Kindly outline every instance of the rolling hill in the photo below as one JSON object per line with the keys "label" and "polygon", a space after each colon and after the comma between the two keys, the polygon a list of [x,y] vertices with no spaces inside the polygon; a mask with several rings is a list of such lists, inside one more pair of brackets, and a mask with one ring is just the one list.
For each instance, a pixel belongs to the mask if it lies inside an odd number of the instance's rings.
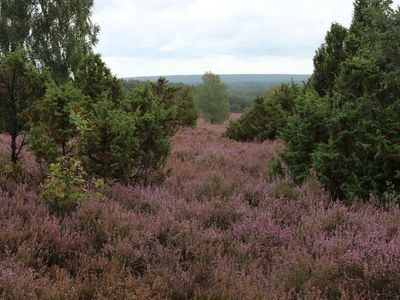
{"label": "rolling hill", "polygon": [[[298,82],[306,81],[310,76],[305,74],[301,75],[296,74],[225,74],[220,76],[222,81],[227,84],[244,83],[252,82],[253,83],[264,83],[269,85],[293,81]],[[202,83],[202,75],[173,75],[171,76],[163,76],[169,81],[175,83],[182,83],[186,84],[195,85]],[[142,76],[144,77],[139,77],[123,78],[126,80],[155,81],[161,76]]]}

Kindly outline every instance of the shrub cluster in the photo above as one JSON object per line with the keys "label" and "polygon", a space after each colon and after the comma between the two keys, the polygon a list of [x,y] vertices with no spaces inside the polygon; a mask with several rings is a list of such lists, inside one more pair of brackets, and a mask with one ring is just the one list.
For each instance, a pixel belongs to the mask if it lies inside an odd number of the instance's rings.
{"label": "shrub cluster", "polygon": [[[123,89],[122,82],[112,75],[99,55],[89,54],[83,57],[77,68],[74,78],[64,83],[58,84],[44,71],[33,66],[23,50],[9,53],[0,58],[0,83],[4,89],[0,95],[1,131],[10,134],[11,158],[11,167],[3,168],[10,178],[18,178],[17,162],[27,143],[41,168],[42,178],[49,177],[42,187],[42,199],[56,213],[66,211],[80,203],[81,194],[72,190],[76,182],[83,180],[77,173],[77,168],[92,178],[103,178],[130,184],[152,184],[164,180],[163,168],[171,148],[170,138],[181,126],[195,126],[197,117],[192,91],[185,86],[172,86],[162,79],[155,83],[148,83],[136,86],[129,91]],[[80,167],[73,165],[62,167],[72,159]]]}
{"label": "shrub cluster", "polygon": [[[357,197],[367,199],[372,192],[386,202],[386,193],[400,193],[400,162],[399,157],[400,141],[399,137],[400,125],[399,113],[400,101],[400,81],[399,70],[400,54],[397,43],[400,30],[400,12],[391,8],[392,1],[357,0],[355,4],[354,20],[348,30],[335,22],[326,36],[324,44],[318,49],[314,58],[314,74],[304,87],[289,89],[289,93],[284,93],[288,88],[283,86],[271,96],[264,99],[257,99],[249,110],[245,112],[240,120],[231,123],[225,135],[239,141],[257,141],[276,138],[278,132],[287,146],[281,158],[296,183],[303,183],[313,170],[324,185],[335,197],[352,201]],[[281,97],[276,95],[281,92]]]}
{"label": "shrub cluster", "polygon": [[396,42],[399,30],[400,14],[391,8],[391,1],[356,1],[353,21],[349,31],[334,23],[328,33],[325,42],[318,51],[314,60],[315,72],[311,80],[313,88],[317,93],[309,92],[306,97],[299,97],[296,106],[296,114],[289,118],[289,124],[281,136],[288,146],[283,157],[297,182],[304,182],[312,168],[328,190],[336,197],[350,201],[357,197],[368,198],[370,193],[378,195],[385,202],[384,195],[394,187],[394,192],[400,192],[400,163],[398,156],[400,145],[399,133],[400,127],[399,111],[400,105],[400,77],[398,73],[400,66],[400,56]]}
{"label": "shrub cluster", "polygon": [[[89,54],[83,57],[77,69],[74,79],[62,84],[57,84],[45,73],[33,67],[22,49],[8,54],[1,59],[0,80],[7,93],[2,93],[1,111],[2,115],[2,130],[11,135],[12,161],[16,163],[23,148],[27,143],[44,170],[61,157],[74,156],[81,161],[86,172],[91,176],[114,179],[127,183],[139,182],[147,184],[155,180],[160,180],[161,170],[170,151],[170,137],[180,126],[195,126],[197,117],[192,91],[184,86],[174,87],[161,78],[158,82],[137,86],[130,91],[125,91],[120,80],[111,74],[99,55]],[[12,84],[8,77],[15,73],[18,84]],[[17,146],[18,135],[24,136]]]}
{"label": "shrub cluster", "polygon": [[301,87],[294,83],[289,84],[283,84],[275,88],[271,89],[265,97],[259,97],[255,99],[251,107],[245,111],[239,120],[235,121],[231,121],[224,135],[229,138],[239,141],[245,142],[256,141],[274,140],[277,136],[279,132],[287,123],[288,117],[293,114],[295,100],[301,92]]}

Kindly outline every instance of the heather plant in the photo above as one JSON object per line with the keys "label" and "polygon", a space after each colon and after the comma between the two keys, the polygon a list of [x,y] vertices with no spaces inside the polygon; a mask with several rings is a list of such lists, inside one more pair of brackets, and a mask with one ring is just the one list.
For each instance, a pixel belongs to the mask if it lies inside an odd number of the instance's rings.
{"label": "heather plant", "polygon": [[[346,205],[331,198],[313,176],[303,185],[293,185],[288,179],[273,181],[265,179],[265,165],[276,157],[276,152],[284,148],[279,141],[259,143],[240,143],[220,137],[225,128],[221,125],[201,125],[196,128],[186,128],[172,138],[173,146],[167,165],[172,172],[163,185],[145,187],[114,183],[99,188],[103,195],[101,199],[93,197],[90,185],[88,191],[78,190],[71,184],[72,193],[83,193],[83,200],[61,218],[40,201],[41,195],[28,186],[6,183],[0,174],[0,256],[0,298],[140,298],[210,298],[217,297],[229,299],[308,298],[380,298],[393,299],[399,292],[400,211],[396,205],[387,205],[385,209],[362,202]],[[59,176],[54,187],[63,186],[58,180],[69,177]],[[207,185],[207,192],[199,198],[199,194]]]}

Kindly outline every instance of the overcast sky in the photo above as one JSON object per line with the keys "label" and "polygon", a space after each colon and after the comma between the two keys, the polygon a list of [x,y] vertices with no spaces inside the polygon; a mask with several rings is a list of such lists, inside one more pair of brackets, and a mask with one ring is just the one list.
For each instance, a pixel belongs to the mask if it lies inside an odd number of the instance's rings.
{"label": "overcast sky", "polygon": [[312,58],[316,49],[322,42],[326,32],[334,20],[348,27],[352,17],[352,0],[95,0],[94,20],[101,28],[97,50],[115,74],[121,77],[152,75],[174,75],[201,74],[209,70],[219,74],[264,74],[268,73],[285,74],[308,74],[312,72]]}

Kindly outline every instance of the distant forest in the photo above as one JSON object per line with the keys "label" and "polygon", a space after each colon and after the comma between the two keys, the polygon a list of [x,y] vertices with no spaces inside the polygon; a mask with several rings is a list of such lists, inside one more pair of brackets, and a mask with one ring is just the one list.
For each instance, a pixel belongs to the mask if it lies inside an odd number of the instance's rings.
{"label": "distant forest", "polygon": [[[278,74],[249,74],[237,75],[231,74],[233,75],[220,75],[222,82],[226,84],[229,97],[230,108],[232,112],[242,112],[251,105],[255,98],[260,96],[264,96],[266,92],[270,87],[291,82],[299,83],[307,81],[311,75]],[[177,75],[173,76],[164,76],[170,83],[178,83],[187,85],[196,86],[202,83],[202,75]],[[141,81],[157,81],[159,77],[155,76],[147,76],[143,77],[139,77],[125,78],[125,86],[130,86],[130,83]]]}

